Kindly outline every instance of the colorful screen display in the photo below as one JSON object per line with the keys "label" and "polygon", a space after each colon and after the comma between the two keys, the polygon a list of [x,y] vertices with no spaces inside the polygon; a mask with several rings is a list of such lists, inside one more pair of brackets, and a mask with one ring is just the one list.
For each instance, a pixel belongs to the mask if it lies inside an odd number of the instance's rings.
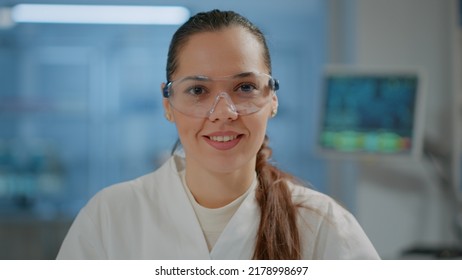
{"label": "colorful screen display", "polygon": [[347,153],[406,154],[412,152],[416,126],[415,121],[417,102],[418,79],[417,75],[407,74],[385,75],[363,74],[330,74],[325,77],[323,106],[321,120],[321,128],[318,141],[320,146],[325,150]]}

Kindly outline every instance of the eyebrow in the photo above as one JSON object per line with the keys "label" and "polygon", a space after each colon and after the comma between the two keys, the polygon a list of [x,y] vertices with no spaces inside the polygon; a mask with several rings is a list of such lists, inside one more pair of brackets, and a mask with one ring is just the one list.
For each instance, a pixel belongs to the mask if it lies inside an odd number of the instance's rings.
{"label": "eyebrow", "polygon": [[254,76],[257,74],[254,72],[245,72],[237,74],[231,77],[235,78],[240,78],[245,77]]}
{"label": "eyebrow", "polygon": [[207,77],[209,76],[199,75],[187,76],[181,79],[182,80],[204,81],[215,80],[213,79],[232,78],[242,78],[251,76],[255,76],[257,74],[254,72],[244,72],[233,75],[215,78]]}
{"label": "eyebrow", "polygon": [[187,76],[181,79],[181,80],[185,80],[202,81],[206,81],[211,80],[211,78],[207,76],[199,75],[195,75],[197,76]]}

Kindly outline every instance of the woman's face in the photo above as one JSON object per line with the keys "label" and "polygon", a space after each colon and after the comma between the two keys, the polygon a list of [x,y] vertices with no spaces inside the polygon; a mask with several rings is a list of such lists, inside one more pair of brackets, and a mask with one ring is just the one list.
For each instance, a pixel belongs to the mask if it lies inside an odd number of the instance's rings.
{"label": "woman's face", "polygon": [[[185,151],[187,168],[190,164],[197,168],[204,168],[210,172],[227,173],[237,171],[249,172],[255,170],[256,155],[263,142],[266,132],[267,122],[271,115],[273,109],[277,107],[277,99],[274,94],[270,101],[258,112],[248,115],[241,116],[232,111],[224,98],[220,98],[213,113],[207,118],[195,118],[184,114],[176,110],[169,104],[168,99],[164,99],[163,103],[166,113],[177,126],[179,137]],[[230,27],[218,31],[201,33],[191,36],[181,49],[178,59],[178,66],[171,79],[175,80],[182,77],[202,75],[214,78],[234,75],[246,72],[254,72],[269,73],[263,59],[263,48],[253,35],[241,27]]]}

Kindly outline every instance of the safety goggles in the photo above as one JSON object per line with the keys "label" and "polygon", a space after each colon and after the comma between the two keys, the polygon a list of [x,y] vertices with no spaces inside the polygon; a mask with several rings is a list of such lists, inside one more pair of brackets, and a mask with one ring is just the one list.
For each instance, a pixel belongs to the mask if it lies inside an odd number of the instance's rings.
{"label": "safety goggles", "polygon": [[167,83],[163,90],[163,96],[168,99],[172,107],[182,113],[193,117],[202,118],[208,118],[215,110],[216,105],[224,98],[230,111],[239,115],[248,115],[256,112],[262,109],[265,105],[271,101],[271,97],[279,88],[279,82],[268,74],[251,72],[246,72],[235,75],[217,78],[212,78],[200,75],[184,77]]}

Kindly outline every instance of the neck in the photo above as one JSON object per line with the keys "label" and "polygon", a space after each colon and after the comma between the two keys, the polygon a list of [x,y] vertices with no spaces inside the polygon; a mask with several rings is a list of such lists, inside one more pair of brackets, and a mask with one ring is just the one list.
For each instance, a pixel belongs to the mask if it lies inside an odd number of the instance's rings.
{"label": "neck", "polygon": [[201,205],[208,208],[220,208],[230,203],[246,192],[253,182],[255,174],[254,164],[247,168],[243,168],[235,171],[223,173],[204,169],[195,164],[189,164],[186,161],[186,181],[187,185],[197,202]]}

